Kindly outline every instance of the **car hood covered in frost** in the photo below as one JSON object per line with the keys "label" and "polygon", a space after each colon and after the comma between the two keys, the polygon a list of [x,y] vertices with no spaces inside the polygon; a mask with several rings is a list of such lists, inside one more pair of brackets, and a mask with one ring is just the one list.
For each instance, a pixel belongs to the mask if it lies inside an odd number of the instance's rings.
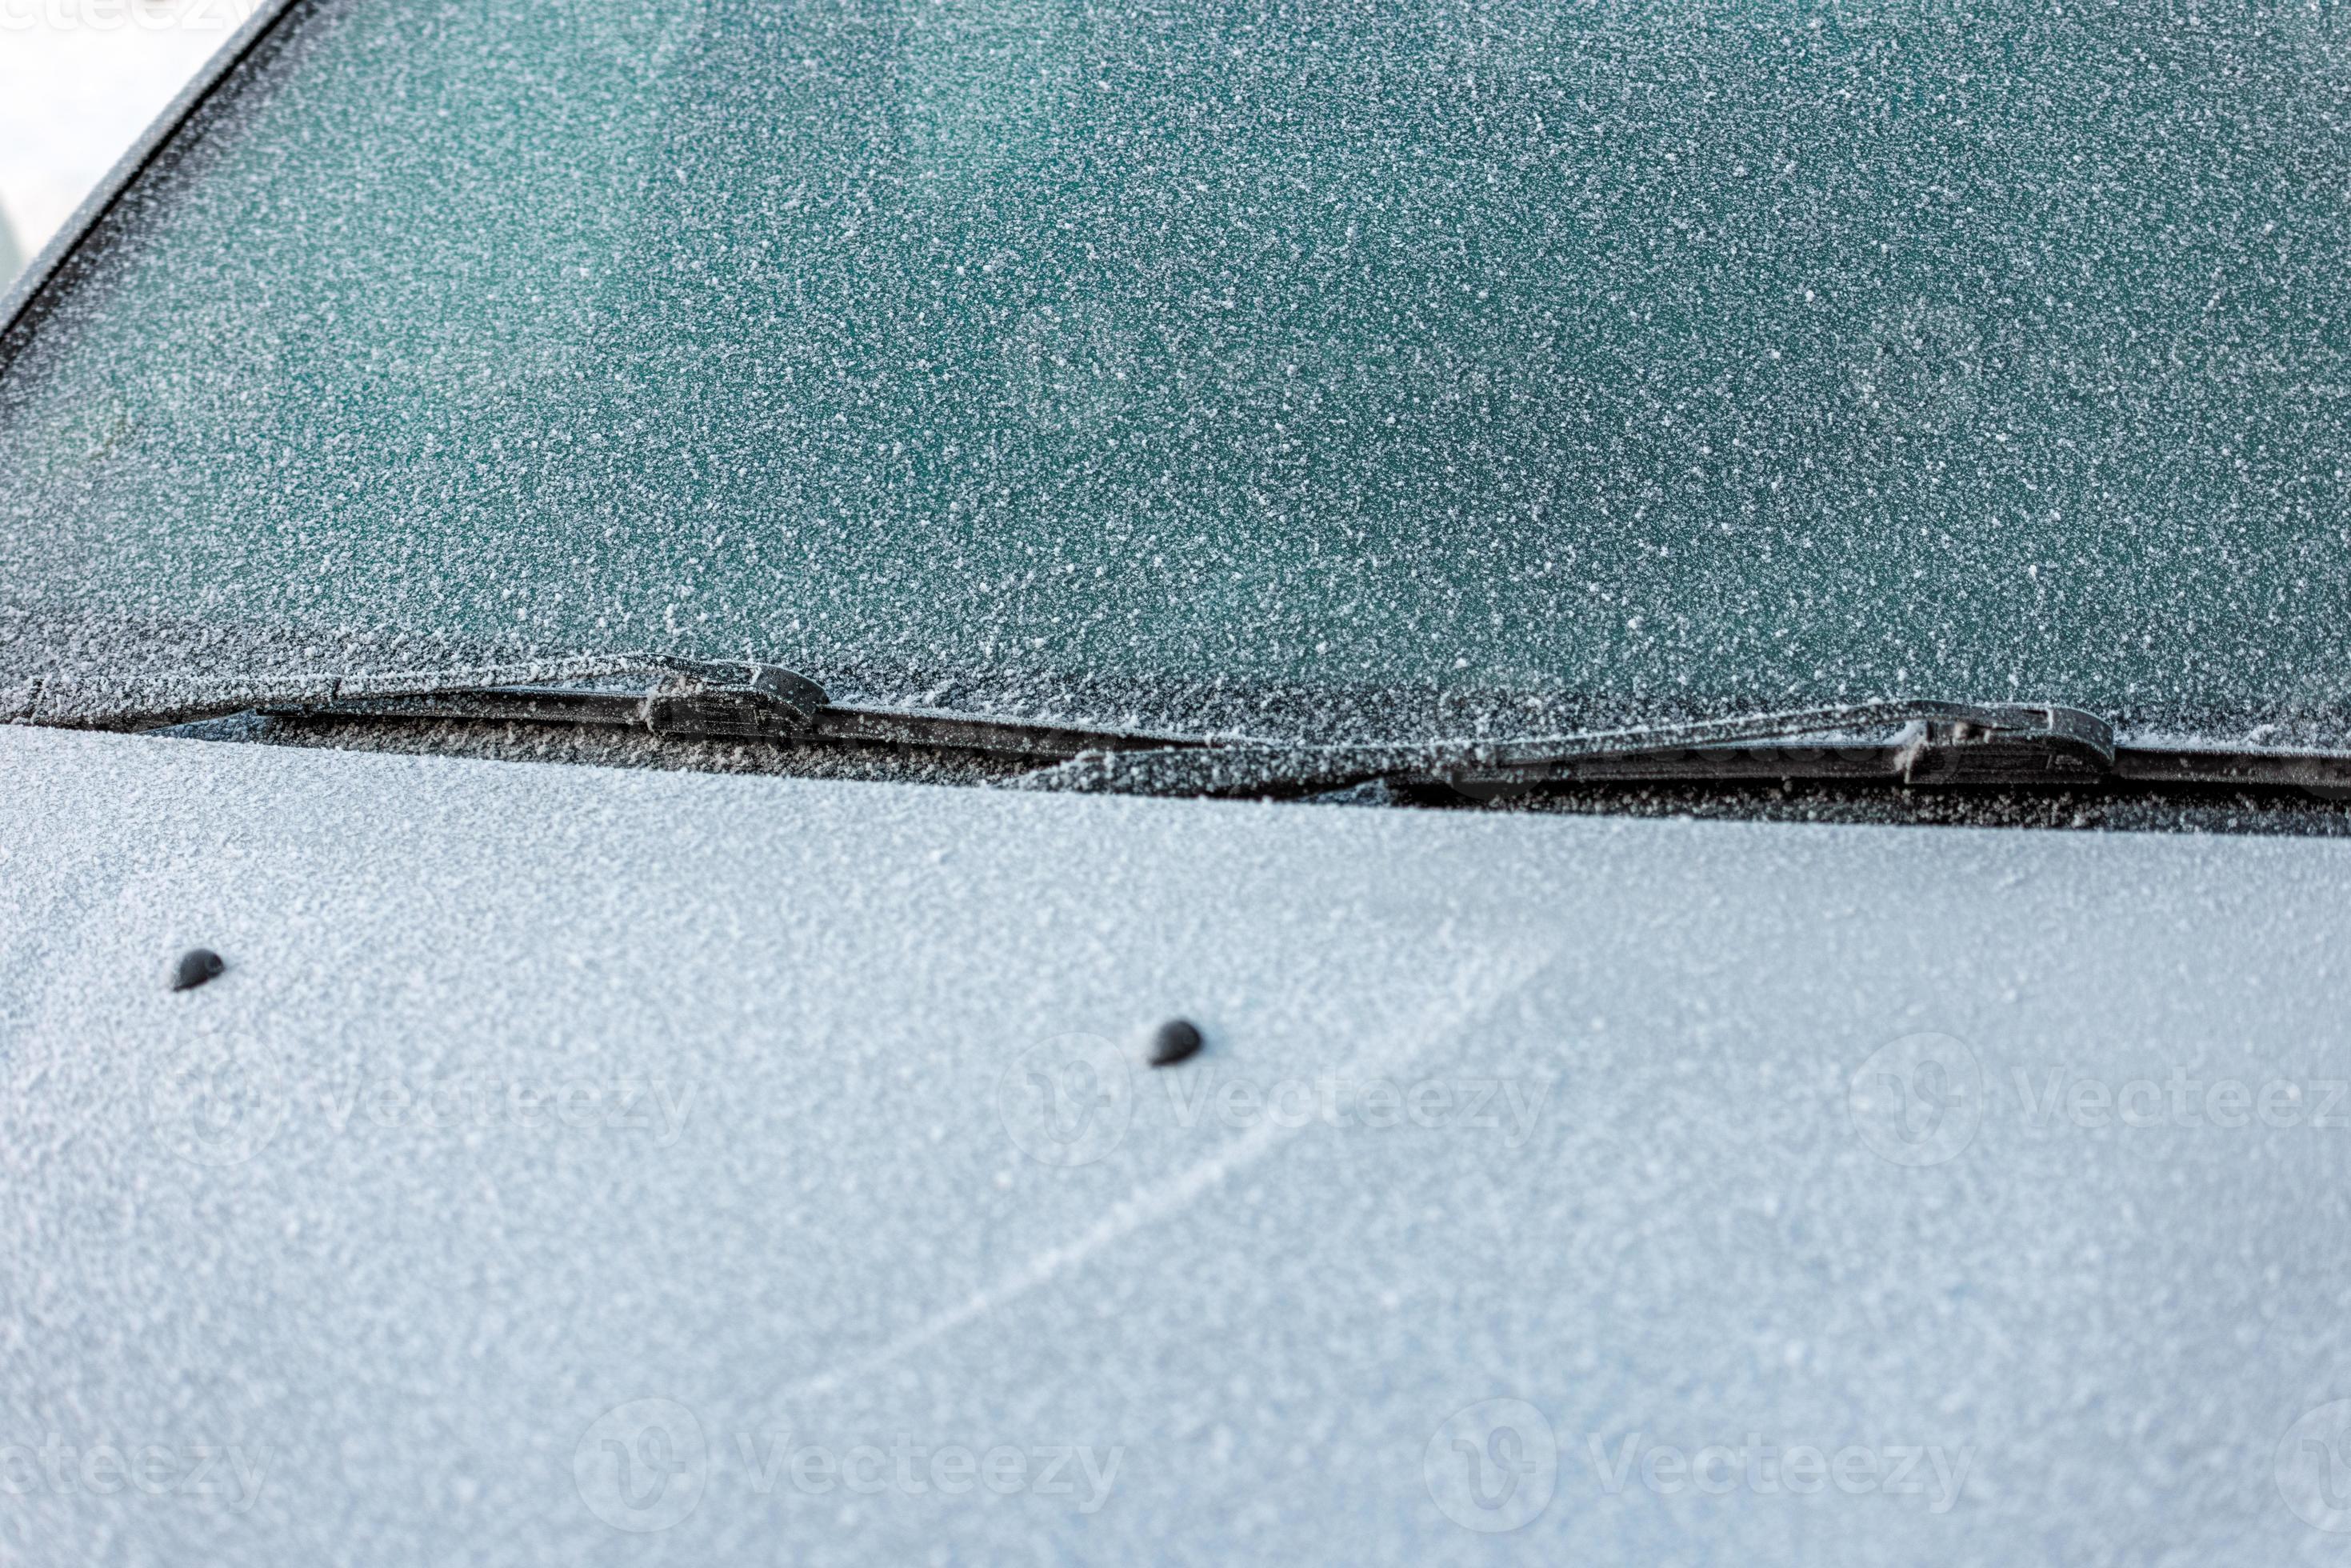
{"label": "car hood covered in frost", "polygon": [[[2351,1166],[2337,996],[2351,848],[2321,841],[1526,819],[1123,800],[370,756],[0,728],[0,1102],[11,1243],[0,1276],[0,1551],[37,1562],[413,1562],[1468,1561],[1776,1562],[2296,1561],[2351,1521],[2331,1465],[2351,1422],[2344,1228]],[[1185,1016],[1207,1047],[1176,1069],[1142,1066],[1153,1030]],[[209,985],[167,989],[177,956],[203,945],[226,960]]]}

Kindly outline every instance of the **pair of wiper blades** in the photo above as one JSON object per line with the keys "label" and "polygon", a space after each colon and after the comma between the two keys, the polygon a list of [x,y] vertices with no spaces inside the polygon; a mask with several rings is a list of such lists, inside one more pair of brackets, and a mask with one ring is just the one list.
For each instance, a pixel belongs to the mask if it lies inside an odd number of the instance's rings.
{"label": "pair of wiper blades", "polygon": [[[1379,784],[1446,786],[1473,799],[1494,799],[1556,784],[1818,781],[2044,789],[2102,784],[2298,788],[2324,796],[2351,795],[2351,753],[2124,744],[2103,718],[2061,704],[1971,704],[1905,699],[1614,729],[1421,743],[1318,745],[1051,725],[957,712],[834,704],[819,684],[777,666],[627,653],[355,677],[297,677],[179,686],[162,700],[101,704],[61,721],[116,729],[152,729],[249,712],[284,716],[562,723],[639,727],[662,736],[950,749],[1037,762],[1009,786],[1030,789],[1194,797],[1302,797]],[[646,675],[656,683],[642,691],[612,683]]]}

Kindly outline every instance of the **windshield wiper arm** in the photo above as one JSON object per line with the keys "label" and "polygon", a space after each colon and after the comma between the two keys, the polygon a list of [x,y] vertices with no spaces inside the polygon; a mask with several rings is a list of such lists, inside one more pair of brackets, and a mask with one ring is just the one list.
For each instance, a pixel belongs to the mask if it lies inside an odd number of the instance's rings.
{"label": "windshield wiper arm", "polygon": [[1906,699],[1658,726],[1501,739],[1382,745],[1312,746],[1249,743],[1086,755],[1014,781],[1022,789],[1179,796],[1291,796],[1323,793],[1377,781],[1445,783],[1467,795],[1491,798],[1555,782],[1818,778],[1898,782],[2032,786],[2094,781],[2115,771],[2117,749],[2111,727],[2095,715],[2057,705],[1988,705]]}

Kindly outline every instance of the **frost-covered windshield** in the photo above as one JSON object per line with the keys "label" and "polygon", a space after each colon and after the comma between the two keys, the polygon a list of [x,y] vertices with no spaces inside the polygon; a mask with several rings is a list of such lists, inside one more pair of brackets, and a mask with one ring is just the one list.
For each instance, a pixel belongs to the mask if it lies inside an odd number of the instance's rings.
{"label": "frost-covered windshield", "polygon": [[2132,725],[2241,736],[2265,723],[2340,734],[2351,702],[2351,22],[2339,0],[1695,0],[1295,5],[888,0],[325,0],[298,8],[11,338],[0,403],[0,688],[72,681],[123,657],[365,666],[396,645],[758,657],[868,694],[1268,730],[1534,726],[1907,695],[2069,702]]}

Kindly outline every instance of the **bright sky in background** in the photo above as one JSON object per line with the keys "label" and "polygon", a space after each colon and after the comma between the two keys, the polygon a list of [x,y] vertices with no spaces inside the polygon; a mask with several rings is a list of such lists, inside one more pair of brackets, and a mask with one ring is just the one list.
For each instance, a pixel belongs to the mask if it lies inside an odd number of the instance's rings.
{"label": "bright sky in background", "polygon": [[0,0],[0,207],[23,258],[29,259],[201,66],[226,41],[257,0]]}

